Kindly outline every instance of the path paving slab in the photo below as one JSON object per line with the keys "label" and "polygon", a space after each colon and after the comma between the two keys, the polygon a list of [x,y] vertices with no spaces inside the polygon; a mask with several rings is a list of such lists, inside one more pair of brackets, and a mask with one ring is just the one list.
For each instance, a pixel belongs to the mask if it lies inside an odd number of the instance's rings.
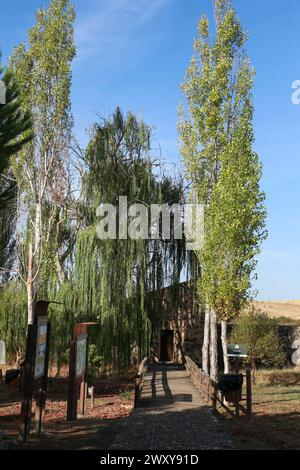
{"label": "path paving slab", "polygon": [[111,448],[113,450],[213,450],[234,449],[233,444],[228,434],[222,429],[221,425],[213,414],[212,409],[205,403],[200,394],[193,385],[184,367],[179,365],[152,364],[145,377],[142,395],[137,407],[125,421]]}

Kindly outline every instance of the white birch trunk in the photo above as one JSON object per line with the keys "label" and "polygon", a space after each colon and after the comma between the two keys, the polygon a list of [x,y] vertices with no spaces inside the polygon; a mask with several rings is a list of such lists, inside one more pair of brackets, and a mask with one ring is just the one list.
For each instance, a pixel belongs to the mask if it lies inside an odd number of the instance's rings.
{"label": "white birch trunk", "polygon": [[217,343],[217,319],[215,311],[211,308],[210,315],[210,378],[215,381],[219,380],[218,379],[218,364]]}
{"label": "white birch trunk", "polygon": [[33,296],[34,298],[33,289],[33,253],[32,244],[30,241],[29,245],[28,254],[28,263],[27,284],[27,293],[28,315],[28,319],[27,317],[28,324],[33,324],[34,322],[33,305]]}
{"label": "white birch trunk", "polygon": [[229,372],[229,363],[227,353],[227,321],[223,320],[221,322],[221,338],[223,354],[224,370],[224,374],[228,374]]}
{"label": "white birch trunk", "polygon": [[42,204],[40,200],[36,204],[35,210],[34,231],[34,247],[31,242],[29,243],[28,256],[27,290],[28,317],[28,324],[34,324],[34,316],[33,305],[36,295],[38,287],[38,274],[40,259],[41,244],[42,230]]}
{"label": "white birch trunk", "polygon": [[36,205],[36,209],[35,207],[36,212],[35,216],[34,233],[34,257],[38,259],[40,250],[41,240],[41,232],[42,226],[41,228],[42,216],[42,205],[40,200]]}
{"label": "white birch trunk", "polygon": [[202,368],[205,373],[209,374],[209,353],[210,333],[210,312],[208,307],[206,305],[205,312],[204,333],[203,345],[202,350]]}

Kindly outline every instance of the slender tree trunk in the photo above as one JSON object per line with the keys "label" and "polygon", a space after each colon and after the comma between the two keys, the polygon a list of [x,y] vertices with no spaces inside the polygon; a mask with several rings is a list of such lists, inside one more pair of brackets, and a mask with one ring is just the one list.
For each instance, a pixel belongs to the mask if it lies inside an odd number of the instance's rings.
{"label": "slender tree trunk", "polygon": [[204,331],[204,335],[202,351],[202,368],[205,373],[209,374],[209,352],[210,332],[210,312],[208,306],[206,306],[205,309],[205,314]]}
{"label": "slender tree trunk", "polygon": [[63,285],[64,284],[66,280],[66,276],[63,268],[63,264],[61,260],[61,258],[59,254],[60,236],[60,230],[62,222],[60,219],[60,208],[58,207],[57,206],[55,214],[56,226],[56,249],[55,258],[56,270],[59,282]]}
{"label": "slender tree trunk", "polygon": [[227,321],[223,320],[221,322],[221,337],[223,354],[224,370],[224,374],[228,374],[229,372],[229,363],[227,353]]}
{"label": "slender tree trunk", "polygon": [[34,320],[33,315],[33,296],[34,298],[33,289],[33,253],[32,244],[30,241],[29,245],[28,254],[28,263],[27,284],[27,293],[28,315],[28,324],[33,324]]}
{"label": "slender tree trunk", "polygon": [[210,315],[210,376],[212,380],[217,381],[218,379],[218,364],[217,343],[217,319],[215,311],[211,308]]}
{"label": "slender tree trunk", "polygon": [[60,260],[59,254],[57,252],[55,256],[56,270],[58,278],[59,281],[62,286],[64,284],[66,280],[66,276],[61,263]]}
{"label": "slender tree trunk", "polygon": [[35,210],[36,212],[35,216],[34,237],[34,256],[38,259],[39,254],[40,250],[41,241],[41,237],[42,211],[42,204],[40,200],[36,204]]}
{"label": "slender tree trunk", "polygon": [[28,251],[28,262],[27,285],[27,293],[28,315],[28,324],[34,324],[34,319],[33,304],[35,299],[38,288],[38,279],[39,259],[41,247],[42,223],[42,204],[40,199],[36,204],[35,209],[34,234],[34,245],[30,241]]}

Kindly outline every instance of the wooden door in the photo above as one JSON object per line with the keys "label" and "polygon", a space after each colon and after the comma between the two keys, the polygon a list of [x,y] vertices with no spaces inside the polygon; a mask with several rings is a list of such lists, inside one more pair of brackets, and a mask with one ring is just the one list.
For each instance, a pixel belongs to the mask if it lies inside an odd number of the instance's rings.
{"label": "wooden door", "polygon": [[161,340],[160,357],[160,361],[165,362],[173,362],[174,358],[174,334],[173,330],[162,330],[161,333]]}

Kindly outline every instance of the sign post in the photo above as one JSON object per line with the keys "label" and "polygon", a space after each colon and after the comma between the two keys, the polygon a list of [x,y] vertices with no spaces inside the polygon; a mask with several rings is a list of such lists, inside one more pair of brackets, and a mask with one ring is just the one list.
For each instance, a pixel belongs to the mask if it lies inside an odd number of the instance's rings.
{"label": "sign post", "polygon": [[1,366],[6,364],[6,347],[4,341],[0,340],[0,389],[2,385],[2,371]]}
{"label": "sign post", "polygon": [[45,410],[48,374],[49,352],[50,330],[51,326],[48,320],[48,305],[53,302],[40,300],[34,303],[34,323],[28,326],[25,361],[22,365],[21,374],[21,390],[22,396],[19,434],[21,441],[26,442],[29,436],[31,427],[32,404],[33,394],[36,400],[35,423],[35,431],[40,434],[43,429],[43,422]]}
{"label": "sign post", "polygon": [[88,386],[87,382],[88,378],[88,329],[91,325],[96,327],[97,323],[88,323],[77,323],[74,328],[73,338],[71,342],[70,354],[69,371],[68,405],[67,406],[67,421],[75,421],[77,418],[77,413],[78,391],[80,391],[79,404],[79,411],[80,415],[84,416],[86,412],[86,405]]}
{"label": "sign post", "polygon": [[[240,403],[240,399],[236,393],[235,410],[236,416],[239,416],[240,410],[244,412],[251,421],[252,414],[252,395],[251,372],[251,367],[247,366],[245,375],[242,376],[246,378],[246,409]],[[248,357],[248,349],[247,345],[243,344],[228,344],[227,349],[227,354],[230,359],[233,359],[234,365],[234,371],[236,374],[240,374],[241,364],[241,359],[244,359]]]}
{"label": "sign post", "polygon": [[227,349],[227,353],[228,357],[234,357],[243,358],[247,358],[248,356],[248,349],[246,345],[242,344],[228,344]]}
{"label": "sign post", "polygon": [[234,372],[238,374],[240,372],[241,360],[241,359],[249,357],[248,356],[248,349],[246,345],[242,344],[228,344],[227,347],[227,356],[231,359],[233,359],[234,367]]}
{"label": "sign post", "polygon": [[37,319],[37,340],[34,375],[36,407],[35,414],[35,432],[40,434],[43,430],[43,423],[44,419],[46,398],[48,373],[49,353],[49,345],[51,324],[48,321],[47,317],[42,316]]}

